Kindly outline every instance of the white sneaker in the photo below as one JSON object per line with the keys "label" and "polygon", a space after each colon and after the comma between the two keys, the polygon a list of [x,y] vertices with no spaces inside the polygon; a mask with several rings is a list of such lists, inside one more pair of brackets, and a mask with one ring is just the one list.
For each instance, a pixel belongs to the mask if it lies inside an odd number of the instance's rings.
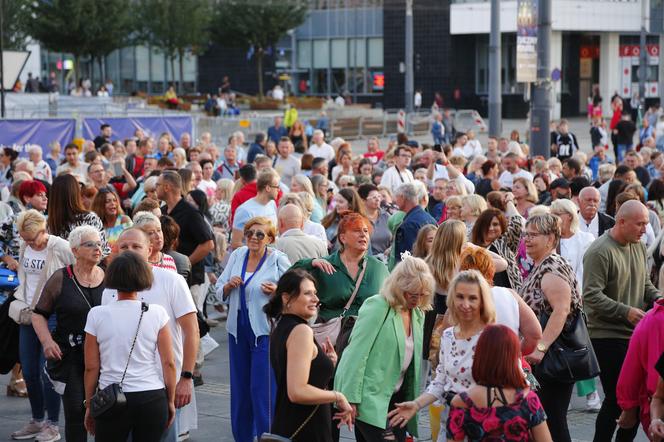
{"label": "white sneaker", "polygon": [[599,395],[597,391],[594,391],[586,396],[587,401],[586,406],[586,411],[593,412],[598,412],[601,408],[602,402]]}
{"label": "white sneaker", "polygon": [[11,434],[11,438],[15,440],[20,440],[31,439],[41,433],[45,426],[45,422],[38,422],[33,419],[25,425],[21,429],[16,431]]}
{"label": "white sneaker", "polygon": [[58,426],[49,423],[44,426],[42,431],[35,437],[35,440],[41,442],[53,442],[57,441],[61,439]]}

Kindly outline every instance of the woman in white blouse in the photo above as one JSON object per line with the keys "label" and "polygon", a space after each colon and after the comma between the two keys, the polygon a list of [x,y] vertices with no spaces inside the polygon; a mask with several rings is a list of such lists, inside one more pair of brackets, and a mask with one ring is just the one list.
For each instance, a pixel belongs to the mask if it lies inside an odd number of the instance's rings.
{"label": "woman in white blouse", "polygon": [[552,202],[551,207],[551,214],[558,216],[561,221],[561,238],[559,247],[560,251],[560,255],[568,261],[576,274],[580,290],[583,279],[583,257],[587,249],[594,239],[594,237],[591,233],[580,231],[579,226],[579,219],[576,205],[572,201],[565,199],[559,199]]}
{"label": "woman in white blouse", "polygon": [[[420,409],[440,400],[448,404],[456,394],[467,390],[475,384],[472,374],[473,357],[477,341],[481,333],[488,324],[496,323],[496,311],[489,284],[477,270],[466,270],[457,274],[450,284],[447,300],[449,318],[453,326],[444,330],[441,340],[439,360],[435,378],[425,392],[412,401],[395,404],[396,408],[388,414],[391,425],[401,424],[410,420]],[[445,407],[444,411],[441,415],[441,429],[445,428],[449,407]],[[438,442],[446,441],[446,431],[439,431]]]}

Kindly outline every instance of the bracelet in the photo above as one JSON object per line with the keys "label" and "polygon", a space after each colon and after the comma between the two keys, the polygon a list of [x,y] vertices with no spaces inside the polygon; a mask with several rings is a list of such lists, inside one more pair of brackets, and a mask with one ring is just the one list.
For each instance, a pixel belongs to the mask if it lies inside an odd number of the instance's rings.
{"label": "bracelet", "polygon": [[338,402],[338,392],[334,391],[333,392],[335,396],[335,400],[333,404],[333,405],[336,409],[336,406]]}
{"label": "bracelet", "polygon": [[660,418],[656,418],[658,419],[652,419],[651,422],[651,426],[654,423],[663,424],[664,426],[664,421]]}

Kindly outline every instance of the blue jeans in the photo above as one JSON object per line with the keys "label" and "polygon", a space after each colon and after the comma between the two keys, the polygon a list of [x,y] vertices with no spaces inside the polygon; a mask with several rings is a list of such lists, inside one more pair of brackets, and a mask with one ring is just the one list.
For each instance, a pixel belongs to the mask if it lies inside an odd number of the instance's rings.
{"label": "blue jeans", "polygon": [[[19,334],[19,357],[23,372],[23,376],[26,384],[33,419],[40,421],[44,419],[45,409],[49,422],[57,424],[59,418],[61,399],[44,372],[45,360],[41,344],[32,326],[20,325]],[[55,316],[52,316],[49,325],[55,320]]]}
{"label": "blue jeans", "polygon": [[270,431],[271,418],[274,414],[274,399],[276,395],[276,385],[273,372],[269,362],[269,336],[260,336],[256,338],[252,330],[246,310],[238,309],[237,338],[229,334],[230,374],[231,386],[231,421],[234,438],[236,442],[253,442],[255,437]]}
{"label": "blue jeans", "polygon": [[617,147],[617,154],[618,158],[616,160],[616,164],[617,164],[621,163],[624,159],[625,155],[626,152],[633,147],[631,144],[618,144]]}

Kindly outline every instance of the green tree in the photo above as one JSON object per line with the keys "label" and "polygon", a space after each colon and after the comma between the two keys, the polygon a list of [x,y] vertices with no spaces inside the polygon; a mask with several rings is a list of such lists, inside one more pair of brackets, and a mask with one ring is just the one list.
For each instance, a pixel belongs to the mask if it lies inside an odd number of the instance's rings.
{"label": "green tree", "polygon": [[80,60],[82,56],[90,55],[93,59],[105,56],[113,50],[123,47],[127,42],[127,38],[130,34],[129,8],[130,0],[35,0],[29,3],[27,18],[31,36],[40,42],[46,48],[50,50],[69,53],[73,54],[75,65],[75,78],[77,83],[80,75]]}
{"label": "green tree", "polygon": [[0,4],[2,7],[1,13],[3,17],[3,30],[2,34],[4,49],[9,50],[24,50],[28,39],[28,27],[26,18],[28,13],[29,4],[29,0],[0,0]]}
{"label": "green tree", "polygon": [[106,77],[104,58],[113,51],[129,45],[132,34],[133,18],[131,14],[130,0],[106,0],[100,1],[88,0],[88,13],[91,18],[86,24],[86,33],[88,37],[86,41],[86,52],[91,57],[92,63],[98,62],[102,83]]}
{"label": "green tree", "polygon": [[267,49],[274,46],[287,32],[303,23],[306,18],[308,10],[308,2],[304,0],[218,0],[216,6],[216,13],[213,22],[213,39],[223,46],[240,47],[247,49],[252,47],[255,55],[259,88],[259,97],[263,98],[263,59]]}
{"label": "green tree", "polygon": [[178,89],[181,94],[183,90],[183,61],[187,50],[196,53],[202,47],[207,46],[209,39],[209,27],[211,16],[211,9],[210,0],[138,0],[138,12],[137,16],[140,24],[140,41],[159,48],[170,61],[172,81],[175,77],[175,60],[179,57],[179,78]]}

